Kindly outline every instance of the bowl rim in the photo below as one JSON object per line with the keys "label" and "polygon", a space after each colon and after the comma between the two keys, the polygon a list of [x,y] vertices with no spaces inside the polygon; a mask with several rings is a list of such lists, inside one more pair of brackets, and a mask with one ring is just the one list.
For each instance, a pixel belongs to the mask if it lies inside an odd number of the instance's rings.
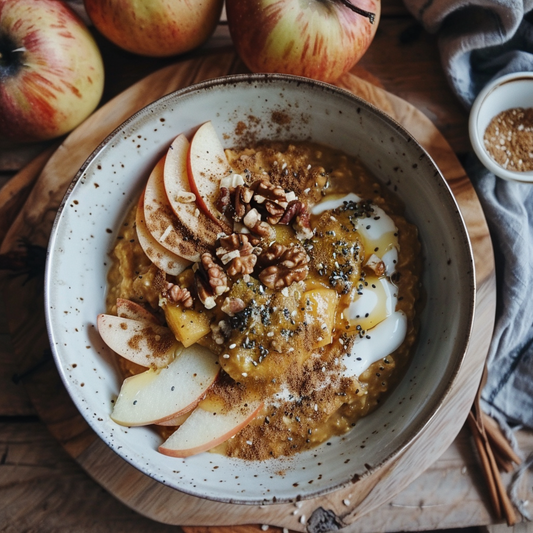
{"label": "bowl rim", "polygon": [[92,163],[112,140],[127,126],[147,114],[154,105],[162,104],[192,93],[223,85],[281,82],[311,87],[315,86],[324,91],[339,95],[367,109],[395,130],[405,136],[431,164],[435,170],[434,174],[445,191],[457,218],[458,226],[462,232],[461,240],[466,247],[465,254],[469,263],[469,278],[468,285],[469,293],[468,322],[461,344],[461,353],[449,375],[448,382],[443,386],[441,395],[434,401],[434,407],[428,414],[420,415],[421,420],[410,427],[399,445],[382,460],[375,463],[362,474],[357,474],[357,481],[366,479],[387,464],[395,460],[413,443],[442,408],[443,403],[449,396],[458,374],[464,363],[470,342],[474,322],[477,290],[474,260],[472,246],[464,218],[451,188],[433,159],[416,138],[403,126],[392,117],[373,104],[345,89],[312,79],[291,75],[266,73],[268,74],[231,74],[207,80],[174,91],[155,100],[134,113],[108,134],[88,156],[68,186],[55,217],[48,246],[45,275],[45,292],[44,297],[46,326],[55,363],[63,383],[79,412],[95,433],[122,459],[149,477],[186,494],[201,498],[224,503],[254,505],[290,503],[300,499],[305,500],[320,497],[354,484],[353,473],[332,485],[302,494],[295,490],[294,496],[269,499],[242,499],[229,496],[216,496],[204,495],[185,487],[179,487],[159,479],[147,468],[136,463],[132,457],[123,455],[115,449],[105,437],[92,418],[85,416],[81,400],[71,393],[71,385],[66,368],[62,365],[54,335],[50,310],[50,284],[52,251],[54,246],[62,213],[74,189]]}
{"label": "bowl rim", "polygon": [[[468,121],[469,135],[473,149],[477,156],[485,167],[491,172],[497,176],[508,181],[524,183],[533,183],[533,171],[526,171],[522,172],[509,170],[504,168],[494,161],[485,149],[483,140],[484,132],[481,132],[478,123],[478,118],[487,98],[501,87],[519,81],[527,80],[533,83],[533,72],[521,71],[504,75],[489,82],[481,91],[475,99],[470,112]],[[508,109],[515,107],[510,103]]]}

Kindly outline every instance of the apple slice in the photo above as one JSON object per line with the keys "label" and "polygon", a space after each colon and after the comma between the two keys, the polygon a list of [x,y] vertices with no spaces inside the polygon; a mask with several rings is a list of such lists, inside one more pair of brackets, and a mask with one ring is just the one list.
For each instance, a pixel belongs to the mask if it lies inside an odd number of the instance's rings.
{"label": "apple slice", "polygon": [[233,436],[255,418],[263,406],[263,402],[255,402],[242,406],[237,406],[228,411],[221,412],[206,410],[199,406],[194,410],[183,424],[159,447],[159,451],[166,455],[183,458],[206,451],[224,442]]}
{"label": "apple slice", "polygon": [[127,299],[117,298],[116,305],[117,315],[122,318],[126,318],[157,325],[161,325],[156,316],[146,309],[137,303]]}
{"label": "apple slice", "polygon": [[166,157],[164,169],[164,185],[168,201],[175,214],[185,227],[193,234],[195,238],[214,247],[217,237],[222,232],[231,233],[231,226],[222,226],[207,216],[203,210],[199,209],[195,194],[191,192],[188,176],[187,161],[190,144],[184,135],[180,134],[174,140],[168,150]]}
{"label": "apple slice", "polygon": [[138,242],[149,259],[160,269],[170,275],[176,276],[192,263],[188,260],[183,258],[170,251],[159,243],[154,238],[148,230],[144,217],[144,191],[139,198],[136,214],[136,227]]}
{"label": "apple slice", "polygon": [[199,240],[184,225],[175,215],[168,201],[164,186],[164,169],[166,155],[157,164],[153,170],[146,185],[144,195],[144,218],[148,231],[157,242],[172,253],[193,262],[199,261],[201,254],[210,250],[209,244]]}
{"label": "apple slice", "polygon": [[140,366],[160,368],[167,366],[179,355],[183,347],[177,340],[169,328],[147,322],[105,314],[100,314],[97,318],[97,325],[99,333],[106,344],[119,355]]}
{"label": "apple slice", "polygon": [[166,367],[159,370],[151,369],[143,373],[125,379],[123,383],[112,413],[111,418],[120,425],[129,426],[138,426],[171,421],[177,417],[194,409],[217,377],[220,367],[218,363],[218,357],[206,348],[199,345],[194,345],[181,352],[183,353]]}
{"label": "apple slice", "polygon": [[188,177],[191,189],[196,196],[196,201],[199,207],[214,221],[225,226],[229,225],[216,206],[216,201],[219,195],[221,179],[231,174],[232,170],[227,159],[222,145],[211,121],[208,121],[201,125],[192,138],[187,162],[188,166]]}
{"label": "apple slice", "polygon": [[175,416],[175,417],[164,421],[158,422],[157,421],[157,425],[162,426],[170,427],[175,426],[181,426],[190,415],[191,413],[189,410],[189,412]]}

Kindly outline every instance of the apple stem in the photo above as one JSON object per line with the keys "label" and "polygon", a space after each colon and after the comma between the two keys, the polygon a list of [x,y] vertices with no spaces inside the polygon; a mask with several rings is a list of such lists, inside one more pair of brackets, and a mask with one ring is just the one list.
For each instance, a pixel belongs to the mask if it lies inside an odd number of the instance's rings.
{"label": "apple stem", "polygon": [[[9,52],[11,53],[22,53],[27,51],[28,50],[24,47],[19,47],[21,48],[14,49]],[[1,50],[0,53],[0,63],[4,63],[7,59],[8,55],[5,57],[4,58],[4,54]]]}
{"label": "apple stem", "polygon": [[364,17],[368,18],[370,23],[374,25],[375,18],[375,14],[371,12],[366,11],[360,8],[353,5],[350,1],[351,0],[339,0],[342,4],[356,13]]}

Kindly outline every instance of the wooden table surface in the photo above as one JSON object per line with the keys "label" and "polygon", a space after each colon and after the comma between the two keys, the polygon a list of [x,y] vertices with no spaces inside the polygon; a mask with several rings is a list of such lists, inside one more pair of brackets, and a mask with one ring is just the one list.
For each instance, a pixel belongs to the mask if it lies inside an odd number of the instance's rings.
{"label": "wooden table surface", "polygon": [[[6,319],[8,312],[0,302],[0,531],[88,531],[138,532],[181,531],[179,527],[159,524],[137,514],[112,497],[87,475],[53,438],[40,420],[22,384],[13,379],[17,370]],[[460,105],[447,85],[440,63],[436,39],[421,28],[398,0],[384,0],[382,19],[374,42],[354,72],[365,76],[418,108],[434,123],[460,158],[470,150],[467,128],[468,113]],[[365,531],[417,531],[460,528],[476,531],[481,527],[495,532],[508,527],[497,523],[492,513],[478,460],[468,431],[465,427],[446,452],[424,473],[390,502],[362,519]],[[121,51],[95,34],[106,64],[106,87],[102,104],[145,76],[182,58],[157,59],[137,57]],[[0,186],[4,185],[24,166],[53,142],[40,145],[0,149]],[[203,48],[184,57],[210,53],[213,48],[232,48],[227,28],[221,23],[212,39]],[[533,434],[520,431],[516,437],[525,456],[533,451]],[[533,531],[526,523],[513,527],[517,531]],[[214,528],[194,528],[195,533],[214,533]],[[530,476],[525,482],[525,495],[532,485]],[[504,474],[504,482],[509,485],[513,474]],[[240,526],[231,530],[239,532]],[[183,528],[187,533],[193,528]]]}

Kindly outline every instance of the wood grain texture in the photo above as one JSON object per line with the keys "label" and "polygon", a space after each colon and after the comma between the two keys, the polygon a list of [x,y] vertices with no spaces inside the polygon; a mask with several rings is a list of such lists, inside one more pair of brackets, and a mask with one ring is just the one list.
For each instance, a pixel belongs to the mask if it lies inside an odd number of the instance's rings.
{"label": "wood grain texture", "polygon": [[[430,120],[415,108],[399,98],[353,75],[346,75],[339,84],[388,112],[420,141],[440,167],[456,195],[466,220],[479,269],[477,273],[478,299],[473,333],[465,362],[442,408],[427,425],[412,446],[387,463],[379,472],[335,493],[303,502],[297,509],[291,504],[263,507],[215,503],[186,495],[154,482],[122,460],[94,435],[72,404],[51,361],[46,359],[47,341],[41,309],[42,288],[35,279],[25,284],[20,276],[8,281],[4,275],[1,280],[6,303],[18,311],[9,315],[15,348],[20,357],[21,369],[27,373],[24,382],[35,407],[53,435],[89,474],[112,494],[138,512],[161,522],[186,526],[270,524],[305,532],[307,520],[319,509],[327,509],[347,532],[363,531],[359,525],[371,511],[386,503],[425,470],[448,448],[461,428],[474,398],[491,335],[495,310],[494,266],[489,234],[482,211],[469,180],[449,145]],[[46,245],[54,214],[67,186],[84,159],[103,138],[134,111],[174,89],[208,78],[244,69],[232,53],[222,53],[176,64],[155,73],[132,87],[98,111],[81,127],[71,134],[53,155],[39,176],[19,215],[8,230],[0,251],[11,250],[22,236],[37,244]]]}
{"label": "wood grain texture", "polygon": [[[260,524],[228,527],[186,526],[179,528],[157,523],[142,517],[119,503],[87,476],[83,469],[60,447],[43,422],[30,420],[25,422],[15,421],[0,424],[0,500],[0,521],[2,531],[76,532],[95,533],[125,531],[132,533],[142,532],[209,533],[260,533]],[[360,533],[383,531],[419,531],[431,528],[459,528],[466,524],[487,524],[493,521],[489,508],[480,504],[488,499],[479,468],[479,464],[470,442],[470,433],[464,428],[449,448],[432,466],[389,502],[361,518],[354,525]],[[484,533],[532,533],[533,525],[527,523],[513,529],[504,525],[492,526]],[[518,433],[518,442],[525,455],[533,452],[533,439],[527,433]],[[525,480],[520,494],[521,499],[531,498],[530,483]],[[281,533],[281,528],[269,527],[269,533]],[[504,481],[508,484],[510,475],[506,475]],[[295,505],[293,512],[301,513]]]}
{"label": "wood grain texture", "polygon": [[0,210],[3,216],[0,220],[0,243],[4,238],[6,233],[30,192],[35,181],[57,147],[57,143],[45,149],[18,173],[16,180],[10,180],[5,186],[0,189]]}
{"label": "wood grain texture", "polygon": [[52,531],[57,533],[114,531],[112,533],[139,533],[149,531],[153,533],[180,533],[182,529],[156,523],[140,516],[132,510],[120,504],[103,489],[95,490],[94,483],[77,463],[60,447],[42,422],[31,420],[23,423],[15,422],[0,423],[0,519],[0,530],[7,532],[35,532]]}
{"label": "wood grain texture", "polygon": [[[426,32],[414,18],[408,16],[390,18],[386,17],[381,20],[375,40],[358,64],[380,80],[384,88],[412,105],[436,125],[440,136],[446,139],[455,153],[464,153],[472,149],[468,135],[468,113],[461,105],[451,90],[441,65],[437,37]],[[388,50],[385,55],[382,50]]]}
{"label": "wood grain texture", "polygon": [[14,349],[7,323],[7,316],[5,307],[0,299],[0,390],[2,391],[0,395],[0,417],[19,417],[32,416],[36,414],[28,394],[23,384],[14,380],[19,371],[19,365],[17,359],[13,357]]}

